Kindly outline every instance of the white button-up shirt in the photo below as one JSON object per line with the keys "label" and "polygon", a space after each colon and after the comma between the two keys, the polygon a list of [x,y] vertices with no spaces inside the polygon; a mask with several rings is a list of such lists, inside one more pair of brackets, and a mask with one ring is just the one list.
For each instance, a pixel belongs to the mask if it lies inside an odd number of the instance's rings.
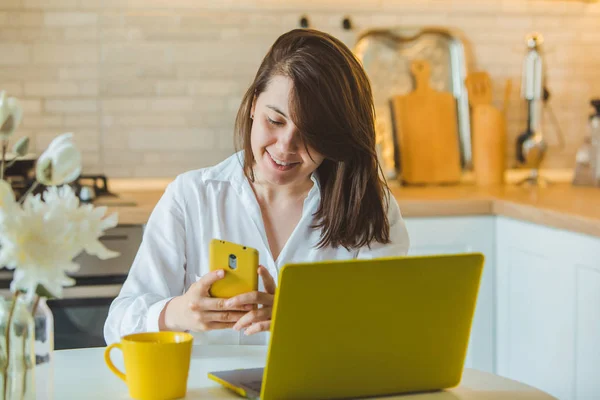
{"label": "white button-up shirt", "polygon": [[[314,184],[304,202],[301,219],[275,261],[271,255],[259,205],[252,189],[243,172],[243,152],[238,152],[215,166],[183,173],[170,183],[154,209],[145,228],[142,242],[127,278],[118,296],[111,305],[104,329],[105,339],[108,344],[119,341],[121,336],[132,333],[148,331],[158,331],[159,316],[166,303],[172,298],[183,294],[192,284],[209,271],[209,241],[214,238],[242,244],[259,250],[259,263],[266,267],[277,283],[278,270],[286,263],[385,257],[406,255],[409,247],[408,234],[396,200],[391,195],[388,211],[391,244],[383,245],[373,241],[370,249],[366,247],[349,251],[342,247],[317,248],[321,231],[312,229],[313,218],[320,201],[320,188],[314,173],[312,177]],[[194,333],[196,342],[220,344],[267,344],[268,332],[247,336],[241,332],[227,329]],[[264,288],[260,281],[260,290]]]}

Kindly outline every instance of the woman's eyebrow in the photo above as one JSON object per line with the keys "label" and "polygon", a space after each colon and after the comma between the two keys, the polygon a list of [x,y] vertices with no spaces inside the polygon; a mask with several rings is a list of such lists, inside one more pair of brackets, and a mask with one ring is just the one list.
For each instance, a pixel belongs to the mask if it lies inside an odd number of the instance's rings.
{"label": "woman's eyebrow", "polygon": [[289,117],[282,111],[277,107],[272,105],[266,105],[267,108],[271,109],[276,112],[278,113],[287,119],[289,119]]}

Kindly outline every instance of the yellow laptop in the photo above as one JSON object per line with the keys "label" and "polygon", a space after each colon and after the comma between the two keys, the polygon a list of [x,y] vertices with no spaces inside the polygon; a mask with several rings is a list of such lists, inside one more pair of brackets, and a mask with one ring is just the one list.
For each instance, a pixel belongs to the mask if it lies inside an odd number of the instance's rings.
{"label": "yellow laptop", "polygon": [[247,398],[276,399],[323,399],[367,397],[440,390],[457,386],[461,380],[484,261],[482,253],[465,254],[288,264],[281,269],[275,299],[266,367],[258,369],[244,369],[209,373],[209,377]]}

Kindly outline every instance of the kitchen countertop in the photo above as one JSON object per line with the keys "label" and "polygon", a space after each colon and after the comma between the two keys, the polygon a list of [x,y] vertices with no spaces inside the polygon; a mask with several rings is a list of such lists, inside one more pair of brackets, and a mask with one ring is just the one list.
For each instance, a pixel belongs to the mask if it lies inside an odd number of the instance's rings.
{"label": "kitchen countertop", "polygon": [[404,217],[429,217],[479,215],[498,215],[552,227],[600,237],[600,188],[575,187],[567,183],[557,183],[545,188],[531,188],[509,185],[484,188],[475,186],[432,187],[418,188],[393,187],[392,192],[398,202]]}
{"label": "kitchen countertop", "polygon": [[[399,204],[403,217],[432,217],[478,215],[499,215],[539,224],[600,237],[600,188],[571,186],[569,174],[557,173],[553,182],[547,188],[534,188],[515,185],[517,174],[506,180],[508,184],[502,186],[482,187],[475,186],[470,178],[466,177],[461,185],[422,187],[403,187],[394,182],[390,182],[390,187]],[[145,224],[167,184],[173,179],[112,179],[109,183],[111,191],[118,194],[119,198],[100,198],[96,205],[109,205],[109,212],[119,212],[119,224]]]}

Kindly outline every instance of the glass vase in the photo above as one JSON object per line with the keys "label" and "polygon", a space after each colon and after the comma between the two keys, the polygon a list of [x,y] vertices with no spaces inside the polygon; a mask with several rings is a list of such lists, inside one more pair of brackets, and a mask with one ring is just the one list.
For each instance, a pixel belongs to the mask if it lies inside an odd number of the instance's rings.
{"label": "glass vase", "polygon": [[4,400],[5,396],[5,382],[7,374],[8,356],[6,346],[6,338],[9,309],[10,303],[6,301],[4,297],[0,296],[0,399]]}
{"label": "glass vase", "polygon": [[2,375],[2,383],[0,399],[7,400],[36,400],[34,370],[35,363],[34,350],[34,321],[28,306],[23,297],[18,297],[15,303],[13,299],[2,301],[0,316],[0,341],[2,348],[0,352],[0,367]]}
{"label": "glass vase", "polygon": [[52,312],[47,303],[46,298],[42,297],[36,303],[34,300],[33,311],[32,309],[35,329],[35,344],[34,348],[35,354],[35,374],[36,400],[49,400],[53,399],[53,362],[54,340],[54,320]]}

